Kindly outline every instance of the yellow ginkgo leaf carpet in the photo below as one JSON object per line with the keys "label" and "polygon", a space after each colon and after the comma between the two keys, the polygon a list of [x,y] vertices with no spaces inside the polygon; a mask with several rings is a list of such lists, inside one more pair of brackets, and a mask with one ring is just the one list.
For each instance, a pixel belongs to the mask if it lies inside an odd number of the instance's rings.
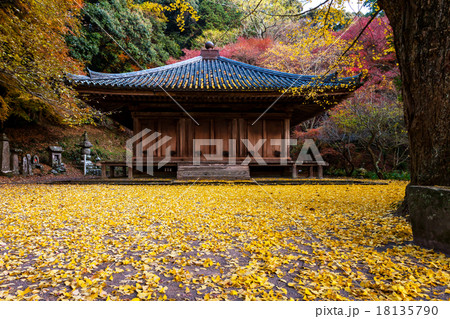
{"label": "yellow ginkgo leaf carpet", "polygon": [[0,185],[0,300],[307,300],[450,300],[450,257],[412,245],[411,228],[406,220],[392,215],[393,206],[403,198],[406,183],[392,182],[387,185],[296,185],[286,186],[233,185],[121,186],[91,185],[86,186]]}

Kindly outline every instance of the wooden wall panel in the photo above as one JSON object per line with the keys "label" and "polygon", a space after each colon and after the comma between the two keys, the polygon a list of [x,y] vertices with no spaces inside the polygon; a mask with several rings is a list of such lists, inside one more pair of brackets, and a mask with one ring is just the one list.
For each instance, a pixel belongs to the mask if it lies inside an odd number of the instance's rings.
{"label": "wooden wall panel", "polygon": [[[284,139],[289,138],[290,121],[279,114],[267,114],[261,119],[253,125],[252,124],[257,116],[253,113],[209,113],[195,114],[194,118],[200,125],[196,125],[193,120],[181,114],[173,113],[138,112],[134,114],[134,128],[135,134],[145,128],[150,129],[152,133],[156,131],[173,138],[170,142],[157,150],[152,156],[164,156],[163,152],[167,145],[171,145],[172,157],[183,157],[187,160],[192,160],[193,154],[193,139],[221,139],[223,142],[223,148],[225,156],[234,153],[229,147],[229,139],[236,139],[236,157],[247,157],[248,151],[241,139],[248,139],[254,145],[261,139],[267,139],[263,146],[259,151],[262,156],[271,158],[276,157],[281,150],[280,145],[270,145],[270,139]],[[214,147],[206,146],[202,146],[201,150],[203,154],[212,154],[216,152]]]}
{"label": "wooden wall panel", "polygon": [[[143,130],[145,129],[149,129],[150,133],[146,135],[143,136],[139,141],[141,144],[143,140],[144,139],[154,133],[157,129],[158,124],[156,120],[152,119],[143,118],[139,118],[138,120],[137,118],[138,125],[137,130],[134,131],[134,135],[139,133]],[[143,156],[147,156],[147,149],[154,143],[151,143],[147,145],[142,145],[143,149]],[[157,151],[153,151],[153,156],[157,156]]]}
{"label": "wooden wall panel", "polygon": [[229,151],[229,142],[228,140],[232,138],[232,120],[230,119],[215,119],[214,122],[214,137],[215,139],[219,139],[223,141],[223,151],[228,153]]}
{"label": "wooden wall panel", "polygon": [[266,146],[264,155],[268,157],[276,157],[275,153],[277,152],[281,152],[281,147],[278,145],[271,145],[271,140],[274,139],[283,139],[283,129],[284,125],[283,120],[265,120],[265,133],[267,141],[266,142],[265,146]]}
{"label": "wooden wall panel", "polygon": [[[261,120],[257,121],[253,126],[252,123],[254,123],[250,120],[248,120],[247,123],[248,140],[252,145],[256,145],[259,141],[259,140],[263,138],[263,121]],[[262,156],[264,149],[262,146],[258,151],[261,156]]]}
{"label": "wooden wall panel", "polygon": [[135,134],[139,133],[141,131],[146,128],[151,130],[152,132],[157,130],[157,124],[155,119],[140,118],[138,121],[139,124],[138,129],[133,133]]}
{"label": "wooden wall panel", "polygon": [[[211,123],[210,119],[196,119],[197,121],[200,125],[195,125],[197,124],[193,123],[194,130],[194,134],[193,138],[198,139],[211,139]],[[202,145],[200,148],[202,154],[211,154],[211,147],[206,145]],[[193,143],[192,139],[189,143]]]}
{"label": "wooden wall panel", "polygon": [[166,156],[170,154],[165,154],[166,147],[170,145],[171,149],[171,152],[174,152],[174,156],[178,155],[177,154],[177,137],[178,119],[161,119],[159,120],[160,126],[160,131],[161,135],[158,140],[159,140],[165,136],[167,136],[171,137],[171,140],[164,144],[159,148],[160,153],[159,151],[160,156]]}

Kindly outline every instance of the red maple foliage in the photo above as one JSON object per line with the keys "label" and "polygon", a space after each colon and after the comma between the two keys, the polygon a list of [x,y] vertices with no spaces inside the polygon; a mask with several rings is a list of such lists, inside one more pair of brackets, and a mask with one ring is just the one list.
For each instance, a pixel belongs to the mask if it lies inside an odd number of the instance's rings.
{"label": "red maple foliage", "polygon": [[[239,37],[236,43],[232,43],[227,45],[222,48],[218,48],[221,56],[232,59],[249,64],[258,65],[261,59],[260,58],[262,55],[273,43],[272,39],[268,38],[249,38]],[[182,49],[184,55],[178,60],[171,57],[167,62],[167,64],[172,64],[176,62],[182,61],[196,57],[200,55],[200,50],[196,50]]]}
{"label": "red maple foliage", "polygon": [[[359,50],[354,50],[351,54],[355,57],[354,61],[361,61],[348,69],[348,73],[353,74],[366,70],[368,71],[367,82],[366,84],[370,86],[375,84],[380,85],[388,85],[395,78],[399,76],[399,69],[396,60],[395,51],[393,45],[393,36],[392,29],[386,16],[374,19],[358,40],[360,44],[364,47]],[[354,40],[362,29],[368,22],[370,18],[361,18],[354,24],[342,35],[342,39],[350,42]]]}

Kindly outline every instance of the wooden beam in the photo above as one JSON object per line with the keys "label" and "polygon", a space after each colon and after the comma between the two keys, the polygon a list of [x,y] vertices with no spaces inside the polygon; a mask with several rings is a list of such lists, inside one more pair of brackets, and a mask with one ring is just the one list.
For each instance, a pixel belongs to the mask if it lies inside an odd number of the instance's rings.
{"label": "wooden beam", "polygon": [[[185,98],[205,100],[205,96],[210,99],[225,98],[229,99],[236,98],[276,98],[280,98],[280,91],[276,90],[263,92],[259,91],[219,91],[213,90],[179,91],[168,91],[171,97]],[[160,97],[172,100],[164,91],[155,90],[115,89],[83,87],[79,86],[75,89],[81,94],[90,94],[99,95],[122,96],[127,97],[132,96],[153,97],[151,98]],[[350,88],[341,88],[329,89],[317,93],[316,97],[332,95],[343,95],[348,94],[356,90],[357,86]],[[311,90],[308,90],[305,94],[299,95],[293,95],[288,93],[283,95],[282,99],[305,99]]]}
{"label": "wooden beam", "polygon": [[[190,115],[195,118],[199,118],[210,119],[219,116],[223,119],[227,119],[244,118],[254,120],[261,114],[257,112],[242,112],[238,113],[234,112],[189,112]],[[189,118],[187,114],[183,112],[150,112],[132,112],[133,117],[153,119],[170,118],[178,117],[181,118]],[[286,113],[266,113],[265,117],[273,119],[282,119],[286,118]]]}

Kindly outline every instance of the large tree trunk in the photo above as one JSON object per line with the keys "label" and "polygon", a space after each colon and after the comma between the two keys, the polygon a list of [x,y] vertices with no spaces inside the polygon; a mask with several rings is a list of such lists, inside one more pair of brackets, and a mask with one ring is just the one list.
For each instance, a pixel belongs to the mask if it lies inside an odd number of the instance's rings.
{"label": "large tree trunk", "polygon": [[407,189],[403,208],[409,212],[415,242],[426,247],[441,250],[450,254],[450,191],[446,188],[429,187],[431,185],[450,186],[450,23],[450,0],[378,0],[380,6],[386,13],[394,30],[394,42],[401,72],[403,100],[410,145],[411,167],[411,182]]}
{"label": "large tree trunk", "polygon": [[385,12],[393,28],[395,46],[401,73],[402,89],[405,111],[405,116],[410,142],[411,170],[411,185],[431,185],[450,186],[450,23],[450,0],[378,0],[379,5]]}

